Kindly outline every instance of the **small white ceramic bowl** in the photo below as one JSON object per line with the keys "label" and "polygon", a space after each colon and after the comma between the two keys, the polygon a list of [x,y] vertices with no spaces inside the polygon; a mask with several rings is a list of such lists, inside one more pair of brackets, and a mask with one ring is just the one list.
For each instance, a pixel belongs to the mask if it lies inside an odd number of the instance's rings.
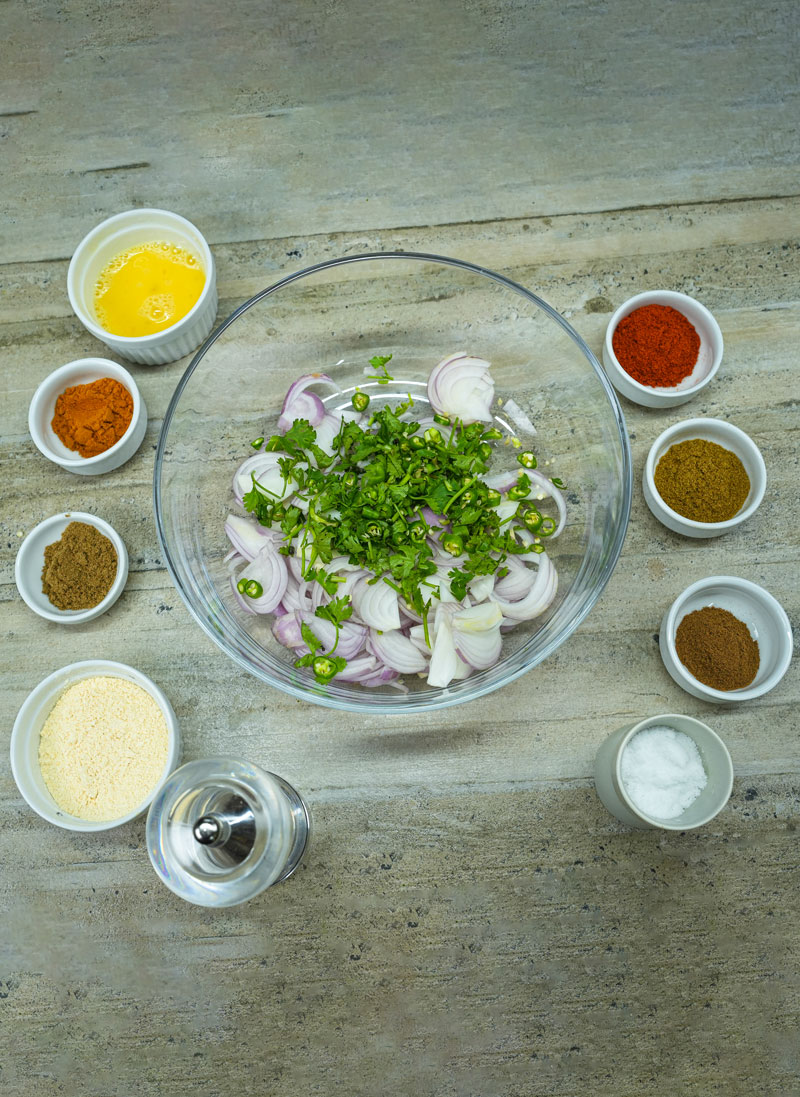
{"label": "small white ceramic bowl", "polygon": [[[697,698],[716,703],[736,703],[760,697],[776,686],[788,669],[792,657],[793,641],[791,625],[784,610],[774,597],[761,587],[745,579],[731,576],[712,576],[692,584],[676,599],[663,618],[659,635],[660,651],[666,669],[677,684]],[[750,686],[739,690],[722,691],[706,686],[691,674],[679,659],[675,646],[676,631],[685,615],[708,606],[725,609],[747,625],[751,635],[758,642],[760,663],[755,679]]]}
{"label": "small white ceramic bowl", "polygon": [[[147,428],[147,410],[134,379],[124,367],[105,358],[86,358],[71,362],[57,369],[42,381],[32,399],[29,409],[28,423],[31,436],[36,446],[43,455],[66,470],[81,475],[94,475],[107,473],[127,462],[139,449]],[[131,422],[125,434],[112,446],[101,454],[86,458],[66,447],[52,428],[52,421],[58,396],[71,386],[91,383],[106,377],[114,378],[130,392],[133,400],[133,412]]]}
{"label": "small white ceramic bowl", "polygon": [[[71,512],[56,515],[43,521],[30,532],[20,546],[15,563],[15,579],[18,591],[25,602],[34,612],[47,620],[70,625],[85,623],[105,613],[118,599],[124,589],[128,574],[128,555],[123,540],[110,524],[95,516],[84,512]],[[42,589],[42,574],[46,547],[59,541],[66,527],[73,522],[86,523],[94,527],[112,542],[117,554],[118,564],[116,576],[105,598],[95,606],[84,610],[61,610],[52,604]]]}
{"label": "small white ceramic bowl", "polygon": [[[760,505],[766,489],[766,467],[759,449],[748,435],[739,428],[723,420],[708,418],[697,418],[680,422],[665,430],[655,441],[650,449],[643,473],[643,490],[646,502],[653,515],[672,531],[694,538],[710,538],[724,534],[748,519]],[[727,521],[706,523],[695,521],[682,516],[668,506],[657,491],[654,477],[658,462],[673,445],[693,439],[701,439],[713,442],[736,454],[744,466],[750,481],[750,492],[736,515]]]}
{"label": "small white ceramic bowl", "polygon": [[[215,321],[218,302],[214,259],[207,242],[196,226],[181,216],[165,210],[146,208],[126,211],[105,220],[88,234],[78,246],[68,267],[67,286],[70,303],[77,317],[87,330],[124,358],[142,364],[157,365],[169,363],[191,353],[205,340]],[[206,276],[205,285],[197,302],[186,315],[170,327],[147,336],[135,337],[118,336],[106,331],[98,321],[94,306],[94,292],[100,273],[112,259],[134,246],[155,241],[168,242],[189,251],[198,257]]]}
{"label": "small white ceramic bowl", "polygon": [[[29,694],[18,713],[11,736],[11,763],[14,779],[21,794],[32,809],[48,822],[68,830],[84,832],[107,830],[131,821],[145,812],[157,793],[179,762],[181,749],[179,728],[173,709],[163,692],[148,678],[136,669],[121,663],[103,660],[88,660],[66,666],[47,677]],[[136,808],[124,816],[110,821],[88,821],[65,812],[56,804],[43,779],[39,764],[39,741],[42,728],[57,700],[67,688],[86,678],[96,676],[119,677],[142,687],[153,697],[163,713],[168,729],[168,756],[160,778],[146,797]]]}
{"label": "small white ceramic bowl", "polygon": [[[607,328],[603,348],[603,362],[609,379],[619,393],[638,404],[654,408],[677,406],[691,399],[709,383],[718,370],[723,354],[723,339],[719,325],[707,308],[690,296],[673,291],[657,290],[638,294],[621,305],[612,316]],[[636,309],[651,304],[670,306],[683,314],[695,328],[700,338],[700,347],[697,362],[691,374],[675,387],[653,387],[640,384],[623,369],[613,352],[612,339],[619,322]]]}
{"label": "small white ceramic bowl", "polygon": [[[729,799],[733,784],[733,767],[730,755],[723,741],[710,727],[695,718],[677,714],[666,714],[651,717],[613,732],[600,747],[595,760],[595,782],[599,797],[609,812],[628,825],[640,828],[655,828],[673,831],[684,831],[705,825],[721,811]],[[697,745],[707,777],[707,784],[692,804],[676,817],[666,820],[645,815],[629,798],[621,774],[621,758],[626,745],[638,732],[654,726],[667,726],[690,737]]]}

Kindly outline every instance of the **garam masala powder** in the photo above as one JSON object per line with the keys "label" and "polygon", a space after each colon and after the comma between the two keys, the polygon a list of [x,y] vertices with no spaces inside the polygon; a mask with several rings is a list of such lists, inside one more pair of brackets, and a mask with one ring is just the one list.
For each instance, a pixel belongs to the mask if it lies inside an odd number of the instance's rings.
{"label": "garam masala powder", "polygon": [[108,593],[116,577],[118,566],[117,552],[112,542],[95,527],[87,523],[74,521],[67,525],[60,540],[45,547],[42,575],[42,588],[52,605],[61,610],[80,610],[92,608],[100,603]]}
{"label": "garam masala powder", "polygon": [[693,676],[706,686],[722,691],[741,689],[751,684],[759,670],[760,658],[758,643],[751,636],[747,625],[727,610],[712,606],[707,606],[688,614],[682,619],[676,631],[675,646],[680,661]]}

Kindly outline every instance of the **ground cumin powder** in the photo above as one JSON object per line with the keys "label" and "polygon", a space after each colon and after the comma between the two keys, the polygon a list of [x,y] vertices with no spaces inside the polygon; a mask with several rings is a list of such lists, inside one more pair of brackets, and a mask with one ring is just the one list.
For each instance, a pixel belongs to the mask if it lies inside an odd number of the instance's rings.
{"label": "ground cumin powder", "polygon": [[747,625],[727,610],[708,606],[684,616],[676,631],[675,646],[680,661],[693,676],[706,686],[723,691],[745,688],[752,683],[759,669],[760,659],[758,644],[751,636]]}
{"label": "ground cumin powder", "polygon": [[682,516],[696,522],[713,523],[726,521],[734,517],[744,504],[750,491],[750,481],[743,464],[736,454],[716,443],[697,438],[684,441],[671,446],[658,462],[654,474],[654,483],[659,494],[668,507]]}
{"label": "ground cumin powder", "polygon": [[47,546],[44,553],[45,563],[42,572],[42,588],[52,605],[61,610],[84,610],[98,605],[108,593],[116,577],[118,566],[118,558],[113,543],[94,526],[83,522],[71,522],[66,527],[59,541]]}

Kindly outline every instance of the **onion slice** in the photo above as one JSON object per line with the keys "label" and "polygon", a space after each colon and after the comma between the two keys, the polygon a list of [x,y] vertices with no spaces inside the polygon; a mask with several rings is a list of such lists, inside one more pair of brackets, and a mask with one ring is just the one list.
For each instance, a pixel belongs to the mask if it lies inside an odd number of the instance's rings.
{"label": "onion slice", "polygon": [[494,383],[489,371],[490,363],[486,360],[460,353],[447,356],[435,366],[428,379],[427,392],[432,407],[438,413],[459,418],[465,425],[478,421],[492,422],[492,416],[490,408],[494,395]]}
{"label": "onion slice", "polygon": [[412,641],[397,630],[381,633],[371,628],[367,640],[367,650],[371,651],[381,662],[401,673],[415,673],[424,671],[427,666],[427,660],[419,649]]}
{"label": "onion slice", "polygon": [[401,628],[397,594],[395,590],[382,581],[371,583],[362,577],[353,588],[351,596],[355,611],[362,622],[370,627],[384,632]]}
{"label": "onion slice", "polygon": [[279,536],[270,529],[243,517],[238,515],[229,515],[225,523],[225,532],[235,551],[245,558],[248,562],[252,561],[267,541],[274,543]]}
{"label": "onion slice", "polygon": [[256,580],[262,587],[262,593],[256,598],[247,597],[246,606],[254,612],[262,614],[274,611],[283,599],[288,587],[289,575],[284,556],[279,553],[272,542],[268,541],[251,562],[242,571],[237,577],[231,577],[235,584],[243,580]]}
{"label": "onion slice", "polygon": [[321,399],[316,394],[307,392],[308,387],[317,384],[329,384],[335,391],[339,388],[328,375],[316,373],[302,375],[290,387],[284,400],[277,426],[279,432],[286,433],[297,419],[306,419],[312,427],[316,427],[322,422],[325,415],[325,409]]}
{"label": "onion slice", "polygon": [[557,589],[557,573],[547,555],[543,553],[538,556],[539,566],[533,585],[527,595],[518,601],[512,601],[499,597],[496,592],[490,596],[502,613],[503,617],[516,621],[529,620],[537,616],[545,610],[552,601]]}

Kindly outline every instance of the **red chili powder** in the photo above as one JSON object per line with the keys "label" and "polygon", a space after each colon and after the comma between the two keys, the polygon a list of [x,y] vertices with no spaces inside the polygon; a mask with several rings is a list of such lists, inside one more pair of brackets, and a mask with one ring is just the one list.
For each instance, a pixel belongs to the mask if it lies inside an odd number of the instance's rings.
{"label": "red chili powder", "polygon": [[674,387],[691,374],[697,362],[700,345],[700,338],[695,328],[681,312],[669,306],[649,304],[636,309],[620,321],[612,337],[612,347],[620,365],[631,377],[642,385],[661,387]]}

